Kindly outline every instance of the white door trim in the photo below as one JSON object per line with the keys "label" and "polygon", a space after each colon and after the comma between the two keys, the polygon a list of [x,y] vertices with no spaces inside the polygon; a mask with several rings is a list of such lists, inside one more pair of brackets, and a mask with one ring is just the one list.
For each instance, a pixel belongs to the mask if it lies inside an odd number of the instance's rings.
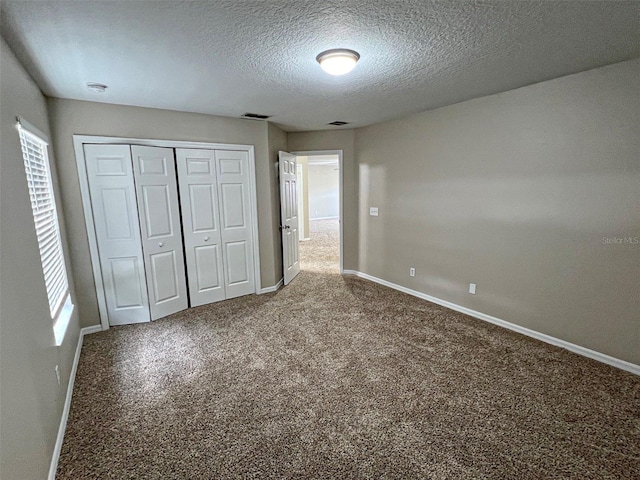
{"label": "white door trim", "polygon": [[343,196],[344,192],[343,169],[344,171],[343,158],[343,150],[317,150],[313,151],[295,151],[289,152],[295,155],[300,156],[329,155],[337,155],[339,163],[339,220],[340,266],[340,273],[344,273],[343,237],[344,225],[343,227],[344,211],[343,213],[344,205]]}
{"label": "white door trim", "polygon": [[83,144],[119,144],[177,148],[219,150],[235,150],[248,152],[249,158],[249,189],[252,211],[251,234],[253,241],[253,248],[255,283],[255,294],[261,293],[260,261],[259,250],[257,198],[255,168],[255,150],[253,145],[247,145],[169,140],[163,140],[117,137],[82,135],[73,135],[73,141],[80,188],[92,266],[102,330],[108,330],[109,326],[102,274],[99,262],[98,249],[93,215],[91,206]]}

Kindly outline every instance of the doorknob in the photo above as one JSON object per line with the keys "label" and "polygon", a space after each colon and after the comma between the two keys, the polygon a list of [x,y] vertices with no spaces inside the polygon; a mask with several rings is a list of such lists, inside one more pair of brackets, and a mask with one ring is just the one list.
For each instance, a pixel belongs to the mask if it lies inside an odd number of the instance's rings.
{"label": "doorknob", "polygon": [[290,226],[288,225],[286,225],[286,229],[290,229]]}
{"label": "doorknob", "polygon": [[204,237],[204,241],[207,242],[209,239],[209,237]]}
{"label": "doorknob", "polygon": [[164,245],[164,243],[163,242],[159,242],[158,246],[161,247],[165,246]]}

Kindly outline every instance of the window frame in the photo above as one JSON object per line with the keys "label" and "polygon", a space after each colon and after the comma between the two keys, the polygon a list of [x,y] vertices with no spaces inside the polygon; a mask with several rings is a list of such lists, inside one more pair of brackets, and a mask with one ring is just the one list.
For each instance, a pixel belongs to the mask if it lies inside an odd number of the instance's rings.
{"label": "window frame", "polygon": [[[49,141],[47,136],[21,117],[17,117],[20,145],[31,206],[32,217],[38,243],[39,254],[47,296],[55,341],[57,347],[62,344],[74,307],[71,300],[69,278],[62,238],[62,234],[48,149]],[[49,207],[51,215],[44,228],[53,229],[54,239],[44,239],[45,235],[39,232],[37,215],[43,213],[37,211],[37,207],[34,203],[35,192],[33,186],[33,172],[29,170],[35,166],[39,166],[44,172],[44,180],[39,180],[46,184],[48,198],[51,203]],[[26,146],[27,142],[37,145],[40,150],[42,159],[36,164],[35,156],[30,155]],[[44,258],[42,253],[45,242],[54,242],[54,246],[44,247],[53,249],[50,257]],[[47,277],[47,261],[55,265]],[[58,292],[57,284],[50,281],[56,281],[56,276],[61,284],[62,289]]]}

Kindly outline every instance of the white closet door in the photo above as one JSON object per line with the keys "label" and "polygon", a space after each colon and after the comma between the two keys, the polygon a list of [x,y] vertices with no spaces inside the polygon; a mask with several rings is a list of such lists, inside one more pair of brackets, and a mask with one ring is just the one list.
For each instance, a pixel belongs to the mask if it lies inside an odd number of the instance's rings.
{"label": "white closet door", "polygon": [[178,197],[173,149],[156,147],[131,146],[135,176],[136,191],[138,200],[140,223],[151,315],[152,321],[187,308],[188,304]]}
{"label": "white closet door", "polygon": [[149,303],[147,293],[140,233],[130,149],[128,145],[84,145],[85,157],[92,210],[97,241],[108,316],[110,325],[120,325],[150,321]]}
{"label": "white closet door", "polygon": [[219,301],[225,299],[225,291],[223,269],[216,169],[214,150],[176,149],[179,188],[180,192],[185,252],[189,286],[189,294],[192,307]]}
{"label": "white closet door", "polygon": [[255,292],[253,245],[251,226],[251,203],[249,181],[249,157],[247,151],[233,151],[215,150],[215,158],[219,199],[223,265],[225,284],[226,298],[231,298]]}

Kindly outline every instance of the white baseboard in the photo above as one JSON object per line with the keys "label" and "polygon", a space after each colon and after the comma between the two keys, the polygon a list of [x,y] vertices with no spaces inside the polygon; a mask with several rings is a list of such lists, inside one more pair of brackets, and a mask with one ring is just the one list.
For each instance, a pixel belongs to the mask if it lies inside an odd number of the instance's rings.
{"label": "white baseboard", "polygon": [[578,354],[601,362],[621,369],[640,376],[640,366],[560,339],[529,329],[483,313],[428,295],[358,271],[350,270],[344,270],[342,274],[354,275],[408,294],[485,321],[539,340],[552,345],[557,346]]}
{"label": "white baseboard", "polygon": [[259,293],[259,294],[263,294],[270,293],[277,291],[283,284],[284,279],[283,278],[275,285],[270,287],[262,288]]}
{"label": "white baseboard", "polygon": [[93,325],[95,326],[85,327],[81,329],[81,333],[83,337],[90,334],[97,333],[103,331],[103,329],[101,325]]}
{"label": "white baseboard", "polygon": [[320,220],[326,220],[339,219],[339,216],[328,216],[330,217],[325,217],[309,218],[309,221]]}
{"label": "white baseboard", "polygon": [[70,409],[77,368],[83,343],[84,336],[90,334],[102,331],[102,325],[87,327],[81,329],[69,378],[67,391],[59,426],[58,432],[50,466],[48,480],[55,480],[56,473],[67,424],[68,417]]}

